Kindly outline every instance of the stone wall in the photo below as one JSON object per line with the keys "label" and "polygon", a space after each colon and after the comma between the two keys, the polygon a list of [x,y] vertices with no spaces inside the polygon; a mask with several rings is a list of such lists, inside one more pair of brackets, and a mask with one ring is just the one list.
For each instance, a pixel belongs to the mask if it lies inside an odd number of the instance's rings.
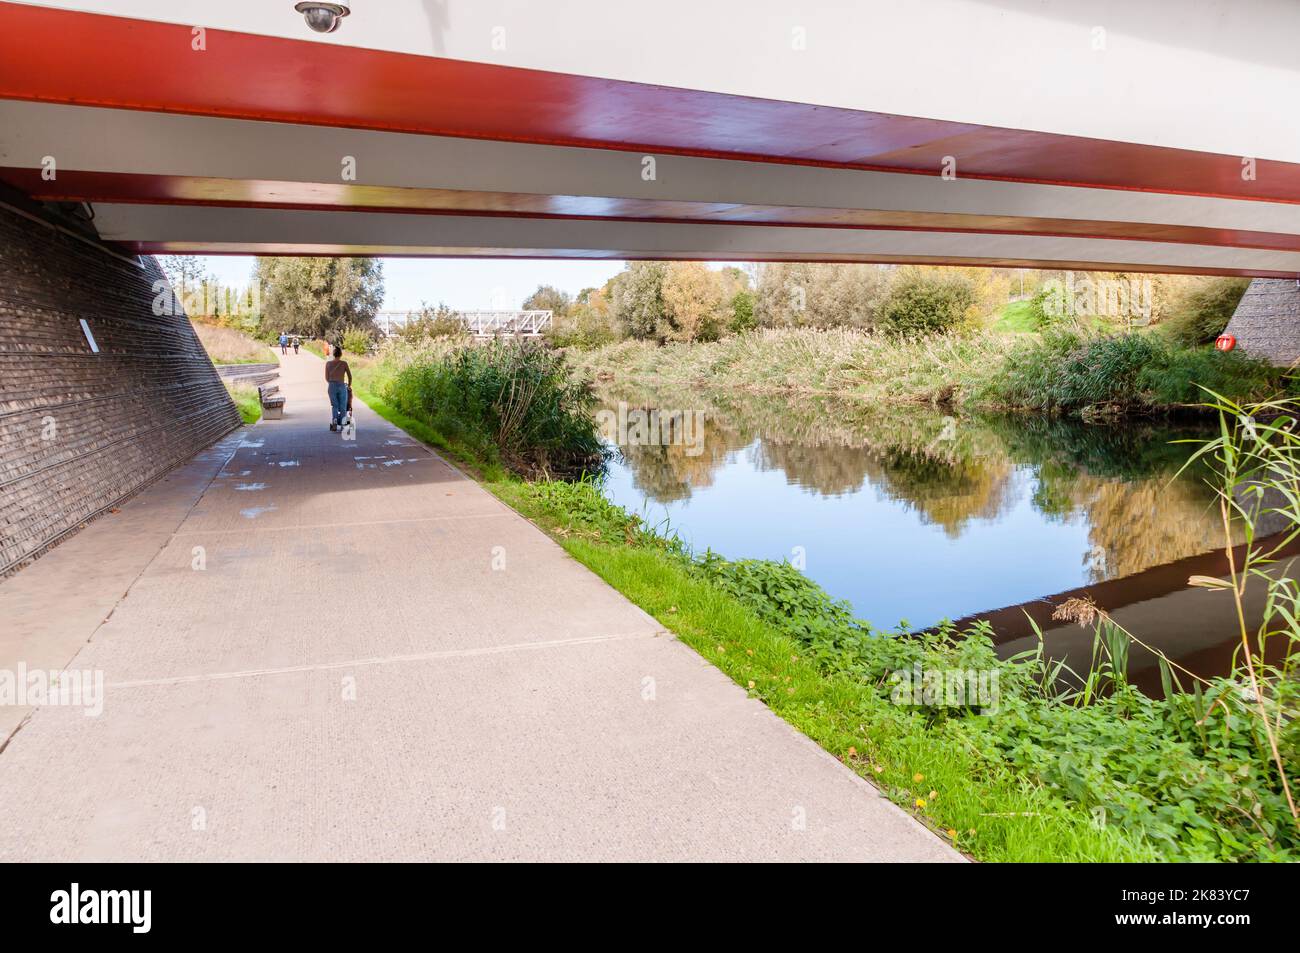
{"label": "stone wall", "polygon": [[[183,313],[155,315],[155,281],[165,279],[153,258],[118,255],[95,240],[0,204],[0,574],[8,572],[240,425],[240,416]],[[84,318],[100,350],[94,354],[80,324]]]}
{"label": "stone wall", "polygon": [[1237,348],[1249,354],[1265,359],[1278,366],[1288,367],[1300,360],[1300,289],[1294,279],[1257,279],[1252,280],[1224,333],[1237,337]]}

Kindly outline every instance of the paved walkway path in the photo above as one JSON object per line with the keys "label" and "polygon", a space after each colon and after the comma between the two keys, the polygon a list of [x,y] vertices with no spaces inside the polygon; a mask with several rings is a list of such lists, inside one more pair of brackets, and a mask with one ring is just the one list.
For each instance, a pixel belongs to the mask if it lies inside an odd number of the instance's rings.
{"label": "paved walkway path", "polygon": [[97,718],[70,707],[40,707],[11,735],[0,757],[0,860],[107,859],[697,859],[950,860],[958,855],[721,674],[493,496],[359,403],[355,443],[329,431],[321,361],[307,353],[286,357],[280,382],[288,403],[284,420],[259,422],[0,585],[0,617],[19,621],[0,643],[0,668],[18,661],[104,672],[106,706]]}

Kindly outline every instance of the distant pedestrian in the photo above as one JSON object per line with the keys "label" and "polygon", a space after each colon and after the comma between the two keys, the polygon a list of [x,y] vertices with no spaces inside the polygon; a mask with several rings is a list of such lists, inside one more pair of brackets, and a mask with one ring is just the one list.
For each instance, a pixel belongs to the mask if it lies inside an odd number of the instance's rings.
{"label": "distant pedestrian", "polygon": [[295,355],[299,354],[300,339],[297,335],[292,338],[292,344]]}
{"label": "distant pedestrian", "polygon": [[347,362],[342,360],[342,348],[336,345],[332,349],[333,359],[326,362],[325,373],[327,388],[332,410],[332,420],[330,426],[332,432],[340,430],[349,408],[352,380],[350,368]]}
{"label": "distant pedestrian", "polygon": [[279,342],[281,349],[282,355],[287,353],[288,338],[287,333],[282,331],[279,337]]}

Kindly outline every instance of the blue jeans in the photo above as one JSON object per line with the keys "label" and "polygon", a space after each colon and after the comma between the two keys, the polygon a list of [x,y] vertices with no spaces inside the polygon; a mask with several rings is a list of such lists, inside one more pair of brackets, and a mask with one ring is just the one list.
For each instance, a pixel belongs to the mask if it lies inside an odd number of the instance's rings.
{"label": "blue jeans", "polygon": [[342,423],[347,412],[348,398],[348,388],[345,382],[331,380],[328,384],[328,393],[333,413],[332,422],[337,425]]}

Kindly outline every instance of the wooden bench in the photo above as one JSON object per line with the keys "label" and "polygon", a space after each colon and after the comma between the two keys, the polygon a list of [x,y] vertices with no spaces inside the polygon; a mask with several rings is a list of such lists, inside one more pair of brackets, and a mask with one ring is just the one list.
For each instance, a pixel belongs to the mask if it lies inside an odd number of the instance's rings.
{"label": "wooden bench", "polygon": [[259,399],[263,410],[263,419],[278,419],[282,417],[283,409],[286,399],[280,395],[278,385],[269,384],[258,386]]}

